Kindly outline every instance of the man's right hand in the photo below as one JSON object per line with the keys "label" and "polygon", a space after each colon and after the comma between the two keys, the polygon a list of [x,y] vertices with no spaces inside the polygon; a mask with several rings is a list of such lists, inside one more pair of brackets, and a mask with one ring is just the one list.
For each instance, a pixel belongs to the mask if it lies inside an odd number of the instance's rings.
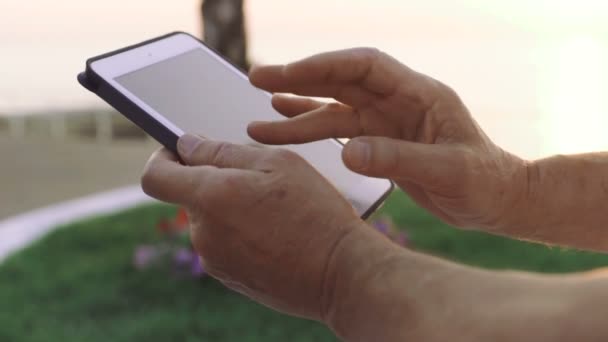
{"label": "man's right hand", "polygon": [[[255,67],[250,74],[251,83],[270,92],[290,93],[306,97],[288,97],[280,94],[273,97],[273,106],[289,119],[276,122],[255,122],[248,127],[250,136],[260,142],[268,144],[296,144],[331,138],[351,138],[343,150],[344,163],[352,170],[365,175],[392,179],[420,205],[450,224],[499,232],[504,227],[514,224],[529,191],[528,177],[530,164],[498,147],[485,135],[454,91],[438,81],[410,69],[389,56],[374,49],[362,48],[320,54],[291,64]],[[323,104],[307,96],[334,98],[337,102]]]}

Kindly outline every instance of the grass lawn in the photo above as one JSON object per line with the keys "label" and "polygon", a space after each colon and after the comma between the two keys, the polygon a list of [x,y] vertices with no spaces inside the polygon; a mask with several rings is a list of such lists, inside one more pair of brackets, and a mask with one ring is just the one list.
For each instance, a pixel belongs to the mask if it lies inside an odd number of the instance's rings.
{"label": "grass lawn", "polygon": [[[156,205],[140,208],[113,216],[97,218],[63,227],[0,265],[0,341],[283,341],[335,341],[330,332],[317,323],[288,317],[271,311],[227,290],[211,279],[195,280],[153,270],[142,272],[134,271],[131,262],[133,250],[137,244],[151,242],[159,238],[154,228],[160,218],[172,216],[176,211],[172,207]],[[392,216],[398,224],[406,227],[414,248],[470,264],[493,268],[512,268],[548,272],[562,272],[589,269],[608,265],[608,256],[570,251],[490,236],[479,233],[453,230],[416,207],[401,193],[395,193],[382,211]]]}

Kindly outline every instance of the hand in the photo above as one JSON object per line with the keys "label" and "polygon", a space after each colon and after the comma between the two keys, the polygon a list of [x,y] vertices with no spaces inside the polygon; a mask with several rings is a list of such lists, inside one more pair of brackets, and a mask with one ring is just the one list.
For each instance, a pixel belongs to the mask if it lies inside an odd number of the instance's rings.
{"label": "hand", "polygon": [[[356,256],[345,237],[377,233],[366,227],[352,207],[315,169],[299,156],[287,150],[238,145],[201,139],[192,135],[186,135],[179,140],[178,148],[181,158],[187,166],[180,165],[175,156],[163,149],[155,153],[147,164],[142,180],[143,190],[151,196],[164,201],[179,204],[187,208],[191,224],[191,237],[195,248],[201,256],[206,270],[229,287],[277,310],[322,321],[326,313],[331,307],[337,269],[345,274],[362,264],[354,265],[351,258],[342,265],[331,263],[343,249]],[[380,236],[379,241],[390,246],[390,242]],[[375,259],[362,254],[361,258]]]}
{"label": "hand", "polygon": [[527,162],[503,150],[490,141],[473,119],[455,92],[446,85],[410,69],[387,55],[376,50],[363,48],[320,54],[292,64],[256,67],[250,73],[251,83],[268,91],[309,96],[333,98],[338,102],[325,103],[306,98],[277,95],[273,96],[273,106],[290,119],[276,122],[257,122],[250,125],[248,131],[253,139],[266,144],[295,144],[330,138],[351,138],[343,150],[344,163],[353,171],[375,177],[391,178],[420,205],[450,224],[462,227],[475,227],[495,230],[507,225],[527,193]]}

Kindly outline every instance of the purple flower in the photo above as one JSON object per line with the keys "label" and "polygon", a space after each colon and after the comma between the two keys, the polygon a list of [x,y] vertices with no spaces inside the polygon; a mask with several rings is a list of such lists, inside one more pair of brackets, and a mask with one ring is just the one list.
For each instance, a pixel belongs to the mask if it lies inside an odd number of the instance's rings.
{"label": "purple flower", "polygon": [[190,272],[193,277],[201,277],[205,275],[206,274],[203,266],[200,259],[196,254],[192,259],[191,268],[190,267]]}
{"label": "purple flower", "polygon": [[390,225],[386,220],[382,219],[378,220],[373,222],[373,226],[379,231],[385,235],[389,233]]}
{"label": "purple flower", "polygon": [[156,259],[158,255],[158,251],[155,246],[147,245],[142,245],[137,247],[134,253],[133,260],[133,264],[136,269],[141,270],[146,268]]}
{"label": "purple flower", "polygon": [[189,266],[194,256],[193,257],[193,252],[189,249],[183,248],[179,248],[174,254],[174,258],[175,266],[179,268],[185,268]]}

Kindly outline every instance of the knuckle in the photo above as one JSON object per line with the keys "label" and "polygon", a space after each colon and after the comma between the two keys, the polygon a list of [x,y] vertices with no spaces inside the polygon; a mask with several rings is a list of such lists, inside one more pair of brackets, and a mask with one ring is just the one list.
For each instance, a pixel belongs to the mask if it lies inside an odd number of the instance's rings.
{"label": "knuckle", "polygon": [[377,48],[373,47],[361,47],[363,48],[358,48],[353,51],[354,56],[353,60],[358,60],[362,61],[362,66],[364,66],[366,70],[366,75],[373,69],[375,64],[386,59],[389,56]]}
{"label": "knuckle", "polygon": [[459,96],[455,89],[445,83],[439,82],[439,88],[442,94],[444,94],[444,95],[452,98],[459,99]]}
{"label": "knuckle", "polygon": [[381,56],[383,52],[377,48],[373,47],[362,47],[354,49],[353,53],[354,53],[364,58],[372,59],[372,60],[377,58]]}
{"label": "knuckle", "polygon": [[394,59],[390,56],[390,55],[383,51],[377,48],[365,48],[368,50],[364,53],[367,59],[371,69],[376,66],[379,65],[385,64],[389,62]]}
{"label": "knuckle", "polygon": [[456,91],[450,86],[440,81],[433,79],[434,88],[435,88],[438,95],[444,98],[460,101],[460,97]]}
{"label": "knuckle", "polygon": [[210,159],[213,165],[224,164],[228,160],[229,160],[234,153],[234,147],[232,144],[225,142],[219,142],[214,145],[211,152],[211,157]]}
{"label": "knuckle", "polygon": [[434,113],[445,112],[455,110],[460,110],[465,106],[459,95],[453,88],[435,79],[429,77],[429,83],[428,94],[429,96],[423,99],[423,103],[428,113]]}
{"label": "knuckle", "polygon": [[243,154],[248,151],[241,145],[228,142],[215,141],[207,143],[205,154],[200,159],[204,160],[203,165],[210,165],[220,167],[228,167],[226,168],[234,167],[238,162],[240,158],[245,156]]}

